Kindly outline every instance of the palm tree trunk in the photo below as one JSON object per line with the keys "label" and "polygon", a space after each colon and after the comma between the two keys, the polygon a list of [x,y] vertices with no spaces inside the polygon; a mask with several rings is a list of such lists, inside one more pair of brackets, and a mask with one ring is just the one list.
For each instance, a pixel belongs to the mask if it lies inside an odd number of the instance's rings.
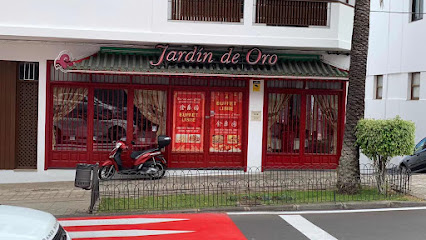
{"label": "palm tree trunk", "polygon": [[360,188],[359,150],[356,145],[355,128],[358,121],[364,117],[364,111],[365,105],[364,101],[365,95],[365,90],[366,68],[368,49],[369,29],[370,0],[356,0],[355,6],[354,21],[352,40],[351,56],[347,105],[345,130],[343,142],[342,154],[339,161],[338,176],[337,186],[340,193],[354,194],[358,192]]}

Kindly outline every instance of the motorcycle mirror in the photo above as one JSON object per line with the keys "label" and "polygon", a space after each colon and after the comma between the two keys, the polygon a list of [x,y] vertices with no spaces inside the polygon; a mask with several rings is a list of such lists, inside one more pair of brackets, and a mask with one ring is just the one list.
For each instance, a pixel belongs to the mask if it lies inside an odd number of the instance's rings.
{"label": "motorcycle mirror", "polygon": [[116,141],[111,142],[114,144],[116,144]]}

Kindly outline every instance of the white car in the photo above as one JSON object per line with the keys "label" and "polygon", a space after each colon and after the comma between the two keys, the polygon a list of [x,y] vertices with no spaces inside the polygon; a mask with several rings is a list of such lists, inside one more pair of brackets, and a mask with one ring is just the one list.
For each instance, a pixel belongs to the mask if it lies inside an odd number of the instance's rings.
{"label": "white car", "polygon": [[72,240],[67,233],[52,214],[45,212],[28,208],[19,207],[3,205],[0,205],[0,240]]}

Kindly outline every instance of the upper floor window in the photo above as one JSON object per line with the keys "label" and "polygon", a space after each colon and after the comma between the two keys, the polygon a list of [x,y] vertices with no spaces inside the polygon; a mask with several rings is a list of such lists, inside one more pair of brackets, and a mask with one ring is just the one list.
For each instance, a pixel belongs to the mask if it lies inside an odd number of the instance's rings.
{"label": "upper floor window", "polygon": [[34,62],[22,62],[20,63],[19,64],[19,80],[38,80],[39,78],[39,64]]}
{"label": "upper floor window", "polygon": [[375,76],[375,99],[382,99],[383,95],[383,75],[379,75]]}
{"label": "upper floor window", "polygon": [[255,19],[256,23],[262,23],[271,26],[296,26],[300,27],[317,26],[327,26],[328,22],[328,9],[329,3],[325,1],[295,0],[256,0],[256,14]]}
{"label": "upper floor window", "polygon": [[171,14],[170,19],[173,20],[202,21],[215,22],[243,22],[244,4],[244,0],[169,0],[169,5],[171,10]]}
{"label": "upper floor window", "polygon": [[423,19],[423,0],[412,0],[412,12],[411,21],[416,21],[422,19]]}
{"label": "upper floor window", "polygon": [[410,93],[411,93],[410,99],[413,100],[419,100],[420,88],[420,73],[412,73],[411,76],[410,85],[411,89]]}

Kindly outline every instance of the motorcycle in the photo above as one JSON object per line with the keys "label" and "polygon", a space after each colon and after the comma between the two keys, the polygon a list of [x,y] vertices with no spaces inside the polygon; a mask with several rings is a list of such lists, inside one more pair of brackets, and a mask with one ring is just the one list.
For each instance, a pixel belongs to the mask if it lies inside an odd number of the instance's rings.
{"label": "motorcycle", "polygon": [[[171,141],[171,137],[164,135],[160,135],[158,138],[158,147],[141,151],[135,151],[131,152],[130,156],[132,164],[130,168],[123,168],[121,156],[123,152],[127,151],[133,147],[127,145],[123,140],[117,141],[114,148],[111,151],[109,155],[109,159],[102,162],[98,172],[99,179],[104,180],[108,180],[112,178],[117,171],[120,174],[126,174],[133,175],[137,174],[141,175],[145,175],[154,179],[161,179],[165,174],[167,166],[167,162],[160,150],[161,149],[169,145]],[[124,159],[128,161],[130,159]]]}

